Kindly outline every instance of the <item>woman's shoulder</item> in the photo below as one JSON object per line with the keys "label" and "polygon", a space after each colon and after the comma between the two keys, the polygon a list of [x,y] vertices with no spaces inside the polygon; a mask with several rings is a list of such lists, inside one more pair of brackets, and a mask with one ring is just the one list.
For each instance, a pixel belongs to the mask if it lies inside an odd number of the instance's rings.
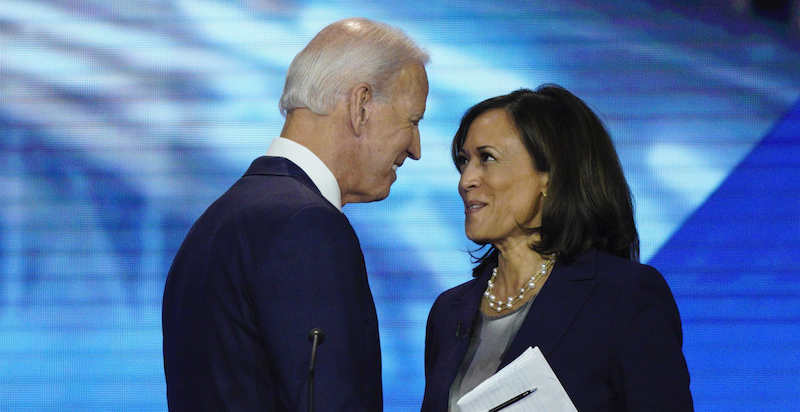
{"label": "woman's shoulder", "polygon": [[488,275],[480,275],[446,290],[440,293],[433,304],[432,311],[448,306],[451,303],[458,301],[466,301],[478,295],[482,294],[486,287],[488,279]]}
{"label": "woman's shoulder", "polygon": [[649,265],[634,260],[628,259],[600,251],[595,251],[595,269],[597,274],[608,275],[650,276],[660,273],[657,269]]}
{"label": "woman's shoulder", "polygon": [[452,300],[466,294],[468,295],[474,288],[479,287],[477,283],[481,282],[481,277],[476,277],[478,278],[473,278],[465,282],[450,288],[441,293],[440,294],[437,300]]}
{"label": "woman's shoulder", "polygon": [[649,265],[633,260],[627,259],[610,254],[598,251],[596,255],[594,267],[595,274],[597,281],[611,285],[616,289],[624,289],[633,288],[634,290],[649,289],[654,288],[663,292],[667,291],[671,292],[666,280],[659,270]]}

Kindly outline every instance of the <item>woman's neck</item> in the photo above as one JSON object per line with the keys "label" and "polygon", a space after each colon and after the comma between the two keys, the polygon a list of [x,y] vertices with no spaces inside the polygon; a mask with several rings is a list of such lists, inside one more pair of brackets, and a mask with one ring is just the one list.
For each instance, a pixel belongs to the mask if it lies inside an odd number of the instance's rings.
{"label": "woman's neck", "polygon": [[[514,299],[513,308],[524,304],[537,295],[542,286],[548,278],[553,262],[551,256],[544,256],[531,249],[529,242],[518,242],[513,243],[509,242],[495,245],[498,251],[498,264],[490,292],[498,299],[506,300],[510,297],[517,297],[522,291],[524,295],[522,299]],[[488,304],[485,298],[481,309],[488,314],[498,314]],[[532,287],[527,286],[533,283]]]}

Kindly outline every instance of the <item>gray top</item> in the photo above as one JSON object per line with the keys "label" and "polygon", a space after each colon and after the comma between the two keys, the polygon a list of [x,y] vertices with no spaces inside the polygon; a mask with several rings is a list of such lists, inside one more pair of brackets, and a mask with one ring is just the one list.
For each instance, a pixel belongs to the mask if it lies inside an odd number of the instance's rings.
{"label": "gray top", "polygon": [[496,373],[503,357],[518,331],[527,314],[534,299],[530,300],[517,309],[499,316],[489,316],[480,311],[475,321],[466,355],[456,378],[450,389],[449,402],[449,412],[455,412],[461,411],[456,404],[458,400],[485,380]]}

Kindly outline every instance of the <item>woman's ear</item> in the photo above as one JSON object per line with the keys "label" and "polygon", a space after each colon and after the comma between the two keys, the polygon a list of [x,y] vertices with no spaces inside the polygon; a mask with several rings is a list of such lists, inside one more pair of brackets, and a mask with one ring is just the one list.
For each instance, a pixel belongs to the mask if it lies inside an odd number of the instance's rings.
{"label": "woman's ear", "polygon": [[362,82],[354,86],[350,94],[349,107],[351,126],[356,136],[361,136],[364,130],[365,125],[369,118],[370,112],[369,104],[372,98],[372,87],[367,83]]}
{"label": "woman's ear", "polygon": [[540,172],[539,174],[540,184],[542,188],[542,194],[545,198],[547,196],[548,186],[549,177],[549,173],[545,172]]}

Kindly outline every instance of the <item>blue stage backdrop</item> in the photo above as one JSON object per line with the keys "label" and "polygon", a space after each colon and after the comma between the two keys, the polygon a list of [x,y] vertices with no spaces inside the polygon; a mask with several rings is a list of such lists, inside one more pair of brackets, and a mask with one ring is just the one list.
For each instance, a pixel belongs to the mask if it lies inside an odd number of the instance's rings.
{"label": "blue stage backdrop", "polygon": [[429,308],[439,293],[470,278],[469,243],[463,235],[463,209],[456,191],[458,176],[449,159],[449,144],[464,110],[484,98],[550,82],[564,85],[601,113],[613,136],[635,197],[643,260],[661,269],[674,292],[683,317],[685,346],[697,411],[800,411],[800,55],[797,41],[782,24],[733,7],[726,1],[420,1],[354,1],[221,0],[0,0],[0,381],[1,411],[166,411],[160,327],[160,309],[164,280],[173,256],[193,221],[266,150],[283,125],[277,105],[289,61],[318,30],[341,17],[364,16],[400,26],[431,52],[429,108],[421,125],[423,159],[404,165],[387,201],[344,207],[362,242],[379,315],[383,351],[386,410],[418,411],[422,398],[424,326]]}

